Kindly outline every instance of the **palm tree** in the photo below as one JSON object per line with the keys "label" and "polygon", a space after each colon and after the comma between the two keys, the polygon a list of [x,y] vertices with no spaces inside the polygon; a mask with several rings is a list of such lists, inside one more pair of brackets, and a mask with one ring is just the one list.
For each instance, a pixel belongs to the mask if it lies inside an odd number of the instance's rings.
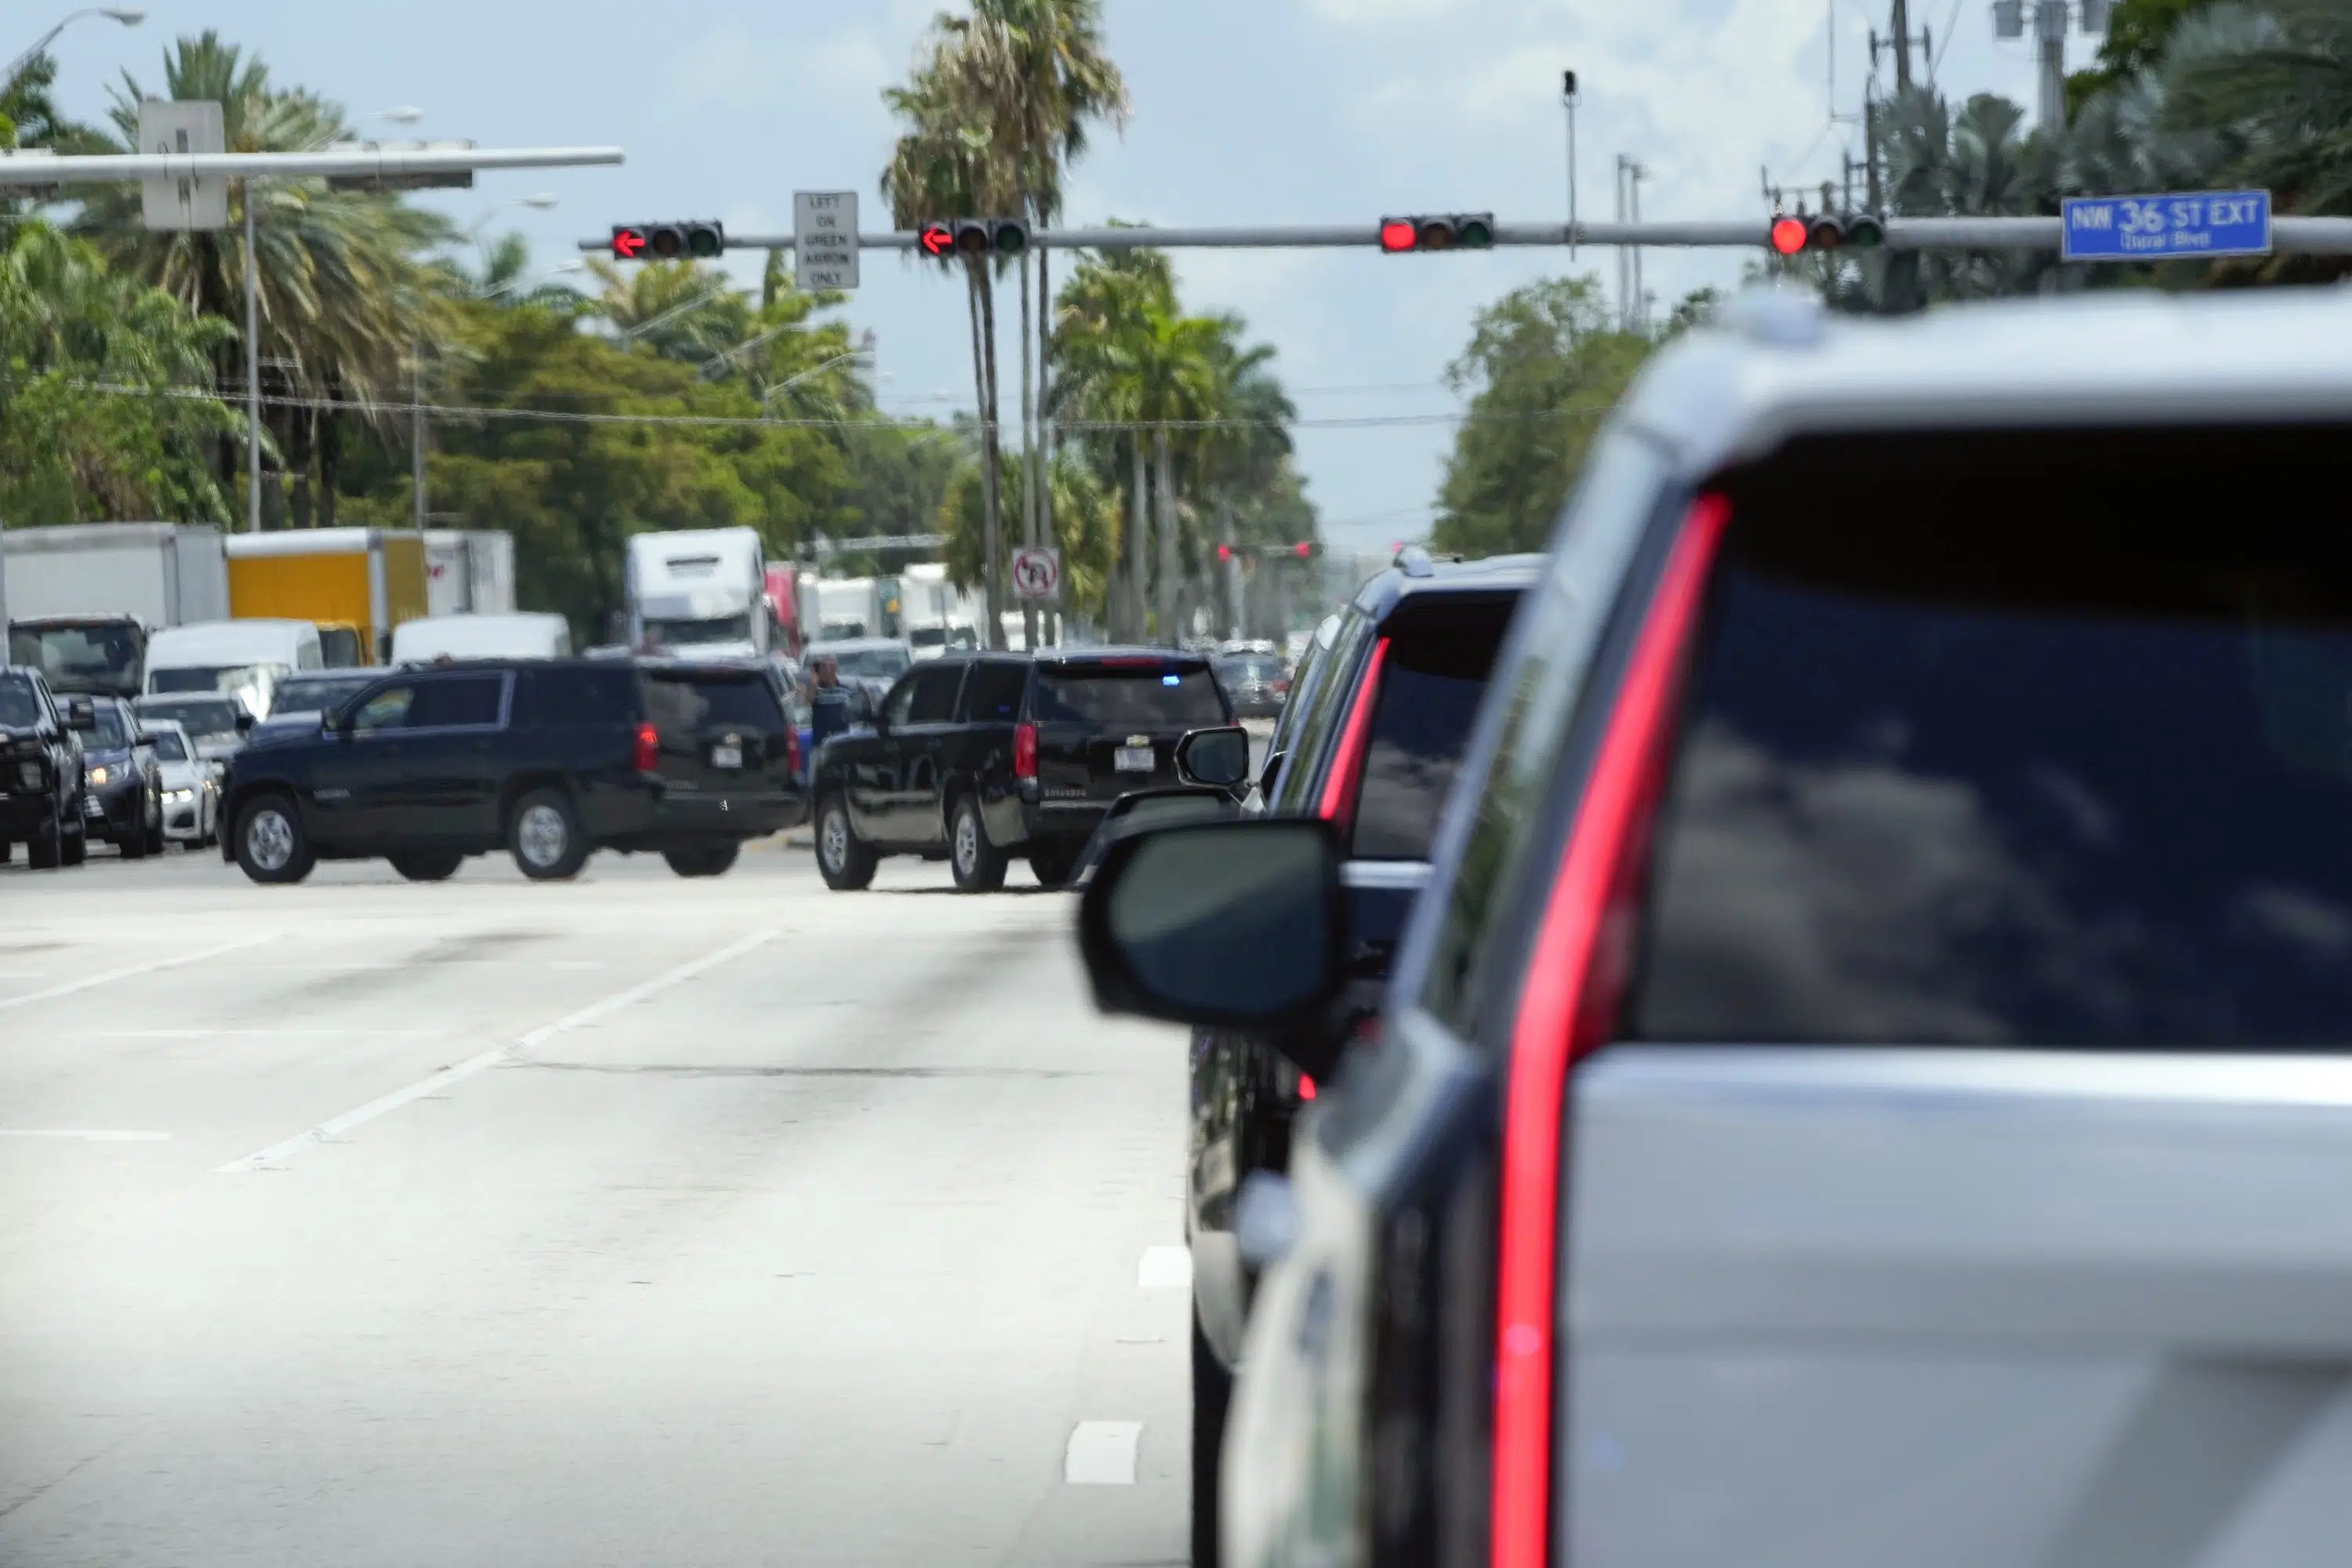
{"label": "palm tree", "polygon": [[[2048,137],[2026,134],[2024,110],[1992,93],[1974,95],[1956,113],[1932,89],[1915,87],[1894,94],[1880,110],[1888,209],[1903,216],[2021,216],[2054,211],[2058,180],[2058,148]],[[1906,252],[1874,258],[1862,268],[1863,288],[1876,303],[1901,309],[1929,300],[1965,299],[2030,292],[2041,286],[2056,263],[2048,256],[2018,252]]]}
{"label": "palm tree", "polygon": [[[452,234],[447,223],[388,194],[336,190],[313,178],[244,184],[236,199],[256,203],[262,357],[268,395],[367,402],[394,390],[420,354],[445,343],[450,324],[447,304],[425,254]],[[150,97],[221,101],[228,148],[236,152],[300,152],[345,138],[352,130],[340,107],[302,89],[278,89],[262,61],[210,32],[179,39],[164,58],[163,91],[152,94],[128,74],[110,96],[112,135],[91,133],[64,143],[69,152],[128,152],[136,148],[139,103]],[[205,314],[242,325],[245,270],[249,264],[239,226],[216,233],[149,232],[139,219],[137,186],[100,186],[82,198],[77,226],[118,267]],[[317,408],[281,406],[268,421],[278,434],[294,482],[297,521],[307,521],[310,458],[319,458],[319,485],[331,522],[335,487],[334,421]],[[235,380],[234,353],[225,353],[216,367],[224,383]],[[224,477],[235,470],[235,449],[225,441],[219,458]]]}
{"label": "palm tree", "polygon": [[[1234,544],[1236,510],[1262,500],[1282,483],[1294,448],[1288,427],[1297,411],[1272,367],[1276,352],[1270,344],[1244,342],[1245,322],[1236,314],[1215,317],[1219,330],[1210,360],[1215,379],[1214,405],[1224,425],[1203,432],[1194,446],[1195,472],[1216,520],[1217,544]],[[1212,598],[1218,607],[1220,635],[1229,632],[1237,619],[1227,573],[1217,571]],[[1202,550],[1203,560],[1213,560],[1213,552]]]}
{"label": "palm tree", "polygon": [[751,300],[732,287],[726,276],[692,260],[646,263],[625,269],[600,258],[590,258],[586,267],[600,292],[589,301],[589,310],[610,323],[624,342],[644,347],[662,358],[704,363],[746,341],[755,331]]}

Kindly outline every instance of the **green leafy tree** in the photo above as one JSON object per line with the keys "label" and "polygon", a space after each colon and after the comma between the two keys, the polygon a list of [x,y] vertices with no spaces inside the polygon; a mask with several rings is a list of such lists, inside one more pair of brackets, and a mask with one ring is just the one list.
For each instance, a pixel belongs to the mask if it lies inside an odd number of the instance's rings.
{"label": "green leafy tree", "polygon": [[2176,29],[2185,18],[2212,7],[2218,0],[2119,0],[2108,13],[2106,30],[2095,68],[2073,73],[2066,81],[2070,121],[2093,97],[2146,73],[2160,60]]}
{"label": "green leafy tree", "polygon": [[226,328],[195,315],[168,296],[110,271],[93,248],[36,221],[0,226],[0,518],[23,525],[98,521],[226,521],[229,510],[209,464],[211,442],[242,426],[236,414],[201,390]]}
{"label": "green leafy tree", "polygon": [[1652,349],[1651,339],[1620,330],[1594,277],[1537,281],[1513,290],[1475,318],[1470,343],[1447,370],[1447,383],[1471,399],[1441,484],[1433,542],[1440,549],[1475,555],[1542,549],[1582,468],[1594,435]]}

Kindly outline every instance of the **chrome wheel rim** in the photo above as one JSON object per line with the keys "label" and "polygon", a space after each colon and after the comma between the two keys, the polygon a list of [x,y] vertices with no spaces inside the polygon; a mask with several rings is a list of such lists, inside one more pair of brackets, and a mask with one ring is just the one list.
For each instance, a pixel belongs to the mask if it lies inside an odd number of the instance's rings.
{"label": "chrome wheel rim", "polygon": [[291,823],[278,809],[266,807],[257,811],[248,823],[247,836],[247,851],[254,864],[264,870],[275,872],[285,868],[293,857],[295,838]]}
{"label": "chrome wheel rim", "polygon": [[561,860],[568,846],[568,826],[562,812],[551,805],[541,804],[529,807],[522,815],[518,830],[518,845],[524,858],[533,865],[541,868],[551,867]]}
{"label": "chrome wheel rim", "polygon": [[960,811],[956,819],[954,837],[954,851],[958,867],[968,875],[975,869],[979,847],[977,825],[970,811]]}
{"label": "chrome wheel rim", "polygon": [[841,811],[837,807],[828,809],[824,816],[821,830],[821,847],[828,868],[837,871],[845,864],[848,837],[846,825]]}

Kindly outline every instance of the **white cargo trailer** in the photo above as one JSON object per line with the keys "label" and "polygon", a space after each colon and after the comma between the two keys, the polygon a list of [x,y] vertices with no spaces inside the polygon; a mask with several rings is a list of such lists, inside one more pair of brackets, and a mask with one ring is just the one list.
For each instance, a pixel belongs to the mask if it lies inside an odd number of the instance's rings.
{"label": "white cargo trailer", "polygon": [[58,689],[131,695],[142,689],[147,634],[161,628],[227,618],[231,611],[223,534],[213,526],[159,523],[95,523],[10,529],[0,532],[6,574],[9,659],[41,667]]}
{"label": "white cargo trailer", "polygon": [[425,535],[428,611],[434,616],[459,614],[504,614],[515,608],[514,542],[511,535],[504,531],[475,530],[427,530]]}

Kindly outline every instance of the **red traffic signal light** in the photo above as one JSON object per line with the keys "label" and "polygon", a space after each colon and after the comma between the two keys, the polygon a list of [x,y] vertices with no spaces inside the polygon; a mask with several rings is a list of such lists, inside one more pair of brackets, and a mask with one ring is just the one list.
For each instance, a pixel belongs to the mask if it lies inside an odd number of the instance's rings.
{"label": "red traffic signal light", "polygon": [[955,239],[951,229],[945,223],[934,222],[924,226],[919,232],[918,241],[919,247],[926,255],[937,258],[944,258],[954,247]]}
{"label": "red traffic signal light", "polygon": [[1805,248],[1810,237],[1808,226],[1803,219],[1792,216],[1781,216],[1773,221],[1769,233],[1769,244],[1775,252],[1784,257],[1794,256]]}
{"label": "red traffic signal light", "polygon": [[1025,225],[1016,219],[950,219],[927,222],[918,233],[917,246],[928,256],[943,259],[952,253],[978,258],[992,253],[1010,258],[1026,249],[1029,236]]}
{"label": "red traffic signal light", "polygon": [[1488,248],[1494,244],[1495,227],[1491,213],[1456,213],[1391,216],[1381,219],[1378,240],[1382,250],[1392,253]]}
{"label": "red traffic signal light", "polygon": [[1311,557],[1315,552],[1316,547],[1312,541],[1300,541],[1293,546],[1293,552],[1298,557],[1303,559]]}
{"label": "red traffic signal light", "polygon": [[1234,558],[1234,551],[1232,545],[1221,543],[1216,546],[1216,554],[1218,561],[1222,563],[1230,561]]}
{"label": "red traffic signal light", "polygon": [[610,245],[612,257],[617,260],[671,259],[685,256],[709,259],[721,255],[725,247],[723,226],[715,220],[612,226]]}
{"label": "red traffic signal light", "polygon": [[1383,218],[1380,229],[1380,243],[1382,250],[1391,252],[1406,252],[1415,248],[1419,235],[1418,226],[1412,218]]}
{"label": "red traffic signal light", "polygon": [[646,250],[647,240],[643,228],[634,226],[616,226],[612,228],[610,246],[613,258],[618,260],[638,259]]}

